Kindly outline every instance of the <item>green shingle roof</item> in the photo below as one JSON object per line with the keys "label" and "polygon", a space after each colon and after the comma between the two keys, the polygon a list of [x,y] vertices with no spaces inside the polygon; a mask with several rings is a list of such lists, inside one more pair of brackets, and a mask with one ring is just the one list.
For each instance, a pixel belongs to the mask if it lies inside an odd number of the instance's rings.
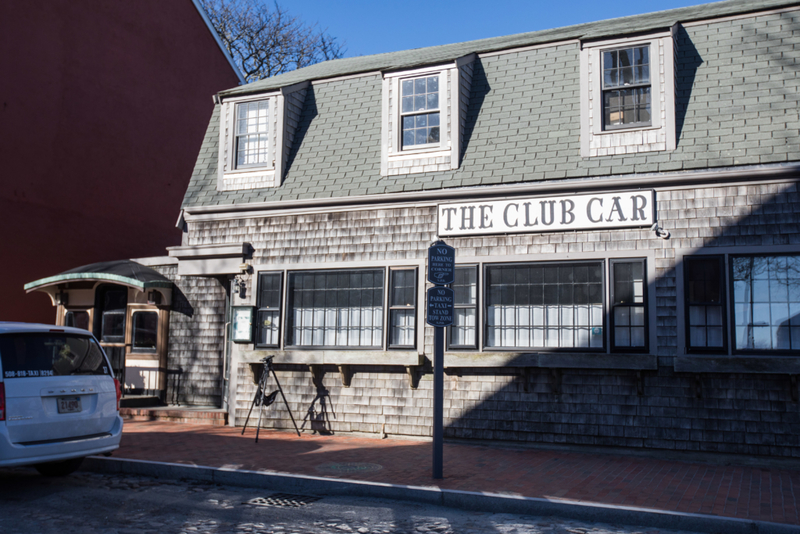
{"label": "green shingle roof", "polygon": [[[280,187],[218,192],[219,106],[214,109],[183,204],[184,208],[238,205],[323,199],[562,180],[582,180],[618,176],[742,166],[768,165],[800,161],[800,75],[800,9],[683,27],[677,31],[675,48],[677,149],[670,151],[582,158],[580,151],[580,45],[572,39],[603,38],[670,27],[679,21],[707,19],[800,4],[800,1],[745,1],[737,0],[522,35],[322,63],[232,90],[224,94],[266,91],[297,82],[364,72],[372,74],[309,86]],[[472,53],[509,48],[507,53],[481,57],[475,61],[460,166],[457,170],[390,176],[380,176],[382,79],[378,71],[439,63]],[[550,41],[551,45],[523,51],[512,49]]]}
{"label": "green shingle roof", "polygon": [[327,61],[228,90],[220,92],[222,97],[256,93],[273,90],[303,82],[349,75],[366,72],[402,70],[419,66],[445,63],[472,53],[484,53],[573,39],[592,40],[652,31],[669,28],[678,23],[745,13],[800,3],[796,1],[778,0],[729,0],[719,2],[575,25],[560,28],[402,51]]}

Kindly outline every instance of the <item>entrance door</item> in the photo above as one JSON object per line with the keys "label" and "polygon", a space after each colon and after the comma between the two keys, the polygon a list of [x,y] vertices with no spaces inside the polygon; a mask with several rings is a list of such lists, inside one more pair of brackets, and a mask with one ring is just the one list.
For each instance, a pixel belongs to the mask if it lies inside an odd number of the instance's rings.
{"label": "entrance door", "polygon": [[111,285],[104,285],[97,288],[95,296],[94,332],[108,356],[114,371],[114,375],[124,386],[125,382],[125,357],[126,353],[125,336],[128,291],[126,287]]}

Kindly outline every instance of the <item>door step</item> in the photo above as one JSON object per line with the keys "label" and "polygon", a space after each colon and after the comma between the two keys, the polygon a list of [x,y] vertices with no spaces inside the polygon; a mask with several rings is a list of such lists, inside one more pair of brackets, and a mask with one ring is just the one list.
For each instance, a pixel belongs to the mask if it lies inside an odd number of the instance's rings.
{"label": "door step", "polygon": [[163,421],[203,425],[225,426],[227,423],[227,411],[212,407],[185,407],[167,406],[165,407],[129,408],[121,407],[119,412],[121,417],[127,421]]}
{"label": "door step", "polygon": [[165,405],[158,396],[140,395],[133,395],[127,394],[120,399],[120,408],[139,408],[162,407]]}

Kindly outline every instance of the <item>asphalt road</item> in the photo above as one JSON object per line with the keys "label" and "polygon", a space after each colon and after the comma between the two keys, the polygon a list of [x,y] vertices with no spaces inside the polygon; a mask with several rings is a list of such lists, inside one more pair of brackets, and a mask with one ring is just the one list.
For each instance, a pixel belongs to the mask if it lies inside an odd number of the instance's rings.
{"label": "asphalt road", "polygon": [[422,533],[443,534],[513,533],[580,534],[624,534],[666,532],[661,530],[586,523],[553,518],[471,512],[427,505],[374,499],[335,497],[325,497],[314,500],[313,496],[278,498],[275,492],[263,489],[231,487],[144,477],[129,477],[79,472],[64,478],[46,478],[27,468],[0,469],[0,531],[4,534],[100,534],[198,534],[202,533],[229,534],[357,533],[364,534]]}

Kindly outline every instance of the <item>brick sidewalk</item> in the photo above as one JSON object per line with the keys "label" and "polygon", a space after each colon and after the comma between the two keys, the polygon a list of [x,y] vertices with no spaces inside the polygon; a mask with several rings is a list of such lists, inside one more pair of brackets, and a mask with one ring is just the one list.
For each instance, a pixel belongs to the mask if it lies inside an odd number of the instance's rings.
{"label": "brick sidewalk", "polygon": [[[249,428],[243,437],[239,428],[157,422],[126,422],[121,446],[114,457],[216,467],[353,479],[375,482],[516,495],[608,505],[621,505],[799,525],[800,470],[767,467],[731,466],[640,457],[529,449],[517,449],[444,443],[444,480],[431,479],[431,446],[429,442],[344,436],[297,435],[293,433],[261,429],[259,443],[254,442],[255,430]],[[365,468],[355,472],[343,470],[357,467]],[[345,464],[377,464],[382,467]]]}

